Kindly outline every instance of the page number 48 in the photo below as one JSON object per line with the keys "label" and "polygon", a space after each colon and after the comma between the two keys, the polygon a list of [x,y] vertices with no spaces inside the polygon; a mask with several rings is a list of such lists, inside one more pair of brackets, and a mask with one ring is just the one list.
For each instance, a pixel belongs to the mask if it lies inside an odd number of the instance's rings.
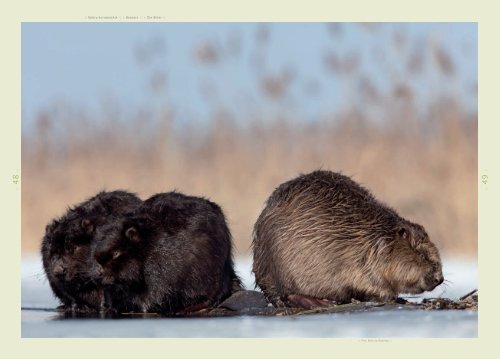
{"label": "page number 48", "polygon": [[481,177],[481,181],[485,186],[488,182],[488,175],[482,175]]}
{"label": "page number 48", "polygon": [[19,175],[16,174],[12,176],[12,180],[14,184],[18,184],[19,180]]}

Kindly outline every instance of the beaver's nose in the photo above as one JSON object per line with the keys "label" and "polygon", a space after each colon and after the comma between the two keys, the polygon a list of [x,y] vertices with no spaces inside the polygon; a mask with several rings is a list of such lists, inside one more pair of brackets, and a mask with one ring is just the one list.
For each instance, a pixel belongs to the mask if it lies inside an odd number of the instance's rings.
{"label": "beaver's nose", "polygon": [[444,278],[442,274],[440,273],[439,273],[434,276],[434,280],[437,286],[438,285],[439,285],[443,283],[444,282]]}
{"label": "beaver's nose", "polygon": [[60,276],[58,275],[63,275],[65,271],[65,269],[63,265],[61,264],[57,264],[54,268],[53,272],[54,274]]}
{"label": "beaver's nose", "polygon": [[94,274],[96,277],[97,278],[102,278],[103,274],[103,268],[100,266],[95,269]]}

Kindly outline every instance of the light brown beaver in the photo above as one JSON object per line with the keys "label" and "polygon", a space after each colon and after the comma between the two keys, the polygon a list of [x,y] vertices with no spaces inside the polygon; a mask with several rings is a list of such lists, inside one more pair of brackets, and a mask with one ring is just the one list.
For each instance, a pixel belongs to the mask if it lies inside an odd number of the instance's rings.
{"label": "light brown beaver", "polygon": [[400,292],[416,294],[431,290],[443,282],[442,267],[438,250],[430,240],[424,228],[401,217],[392,209],[375,199],[371,193],[348,177],[338,173],[320,170],[300,176],[282,184],[272,193],[254,227],[253,242],[253,269],[257,284],[263,291],[267,299],[275,306],[299,306],[308,308],[330,305],[330,301],[345,303],[352,299],[382,301],[394,300]]}

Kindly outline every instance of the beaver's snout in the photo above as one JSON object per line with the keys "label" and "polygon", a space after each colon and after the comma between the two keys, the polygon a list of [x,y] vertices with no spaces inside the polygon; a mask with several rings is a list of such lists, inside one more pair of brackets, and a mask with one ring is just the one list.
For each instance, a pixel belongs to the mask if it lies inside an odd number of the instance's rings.
{"label": "beaver's snout", "polygon": [[427,287],[426,289],[427,291],[431,291],[444,282],[444,278],[441,272],[442,271],[439,271],[432,274],[432,275],[427,278]]}
{"label": "beaver's snout", "polygon": [[103,270],[102,267],[100,267],[96,269],[94,274],[96,278],[102,278],[103,274]]}
{"label": "beaver's snout", "polygon": [[56,264],[53,270],[54,275],[57,276],[63,276],[65,273],[65,268],[62,263],[57,263],[59,264]]}
{"label": "beaver's snout", "polygon": [[109,285],[114,284],[114,277],[107,272],[101,265],[98,265],[94,267],[93,272],[94,281],[98,282],[103,285]]}
{"label": "beaver's snout", "polygon": [[438,283],[435,285],[439,285],[443,283],[444,282],[444,278],[442,274],[437,275],[439,276],[435,276],[435,278],[434,278],[436,283]]}
{"label": "beaver's snout", "polygon": [[103,269],[101,265],[95,265],[92,267],[91,276],[94,282],[98,282],[102,281],[103,275]]}

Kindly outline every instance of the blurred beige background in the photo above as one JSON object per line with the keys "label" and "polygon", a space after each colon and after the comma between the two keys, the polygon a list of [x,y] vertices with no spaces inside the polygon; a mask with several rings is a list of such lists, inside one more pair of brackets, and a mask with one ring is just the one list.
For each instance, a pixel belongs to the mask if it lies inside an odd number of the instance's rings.
{"label": "blurred beige background", "polygon": [[[22,248],[24,253],[38,251],[47,221],[64,213],[68,206],[84,200],[100,190],[127,189],[136,192],[144,199],[157,192],[176,190],[209,198],[223,207],[233,234],[237,255],[249,254],[252,228],[267,198],[276,186],[293,177],[319,168],[341,171],[371,190],[377,198],[396,209],[402,216],[422,224],[444,255],[477,257],[477,67],[475,83],[462,85],[464,75],[457,61],[463,51],[473,51],[477,58],[477,48],[447,48],[446,31],[412,31],[403,26],[368,24],[322,24],[327,42],[318,45],[317,62],[321,77],[309,78],[308,68],[300,66],[300,57],[295,58],[295,67],[277,65],[271,60],[280,47],[279,25],[247,24],[249,36],[241,35],[233,28],[216,30],[234,41],[227,43],[201,36],[186,50],[193,62],[178,67],[160,59],[153,67],[147,59],[166,46],[166,56],[177,49],[166,40],[158,42],[131,43],[130,57],[134,58],[146,84],[143,91],[156,100],[130,112],[126,99],[107,102],[97,110],[89,112],[75,98],[57,99],[31,112],[31,118],[23,118],[22,157]],[[177,87],[168,80],[173,71],[189,71],[190,66],[200,69],[199,88],[210,104],[200,110],[207,117],[203,121],[182,116],[171,94]],[[257,71],[248,70],[258,94],[247,108],[230,108],[231,98],[220,83],[231,80],[231,74],[247,67],[239,66],[250,58],[268,65]],[[315,98],[341,97],[340,104],[311,115],[301,109],[301,103],[314,103]],[[385,55],[387,74],[376,69],[381,57],[363,51],[374,43],[374,48]],[[337,92],[328,93],[328,82],[340,83]],[[348,32],[365,32],[360,42]],[[300,49],[307,37],[293,44]],[[389,70],[398,65],[397,77]],[[32,34],[27,31],[23,35],[23,42]],[[470,86],[464,91],[456,91],[459,86]],[[436,83],[448,84],[436,89]],[[30,95],[23,92],[23,101]],[[227,73],[224,66],[233,68]]]}

